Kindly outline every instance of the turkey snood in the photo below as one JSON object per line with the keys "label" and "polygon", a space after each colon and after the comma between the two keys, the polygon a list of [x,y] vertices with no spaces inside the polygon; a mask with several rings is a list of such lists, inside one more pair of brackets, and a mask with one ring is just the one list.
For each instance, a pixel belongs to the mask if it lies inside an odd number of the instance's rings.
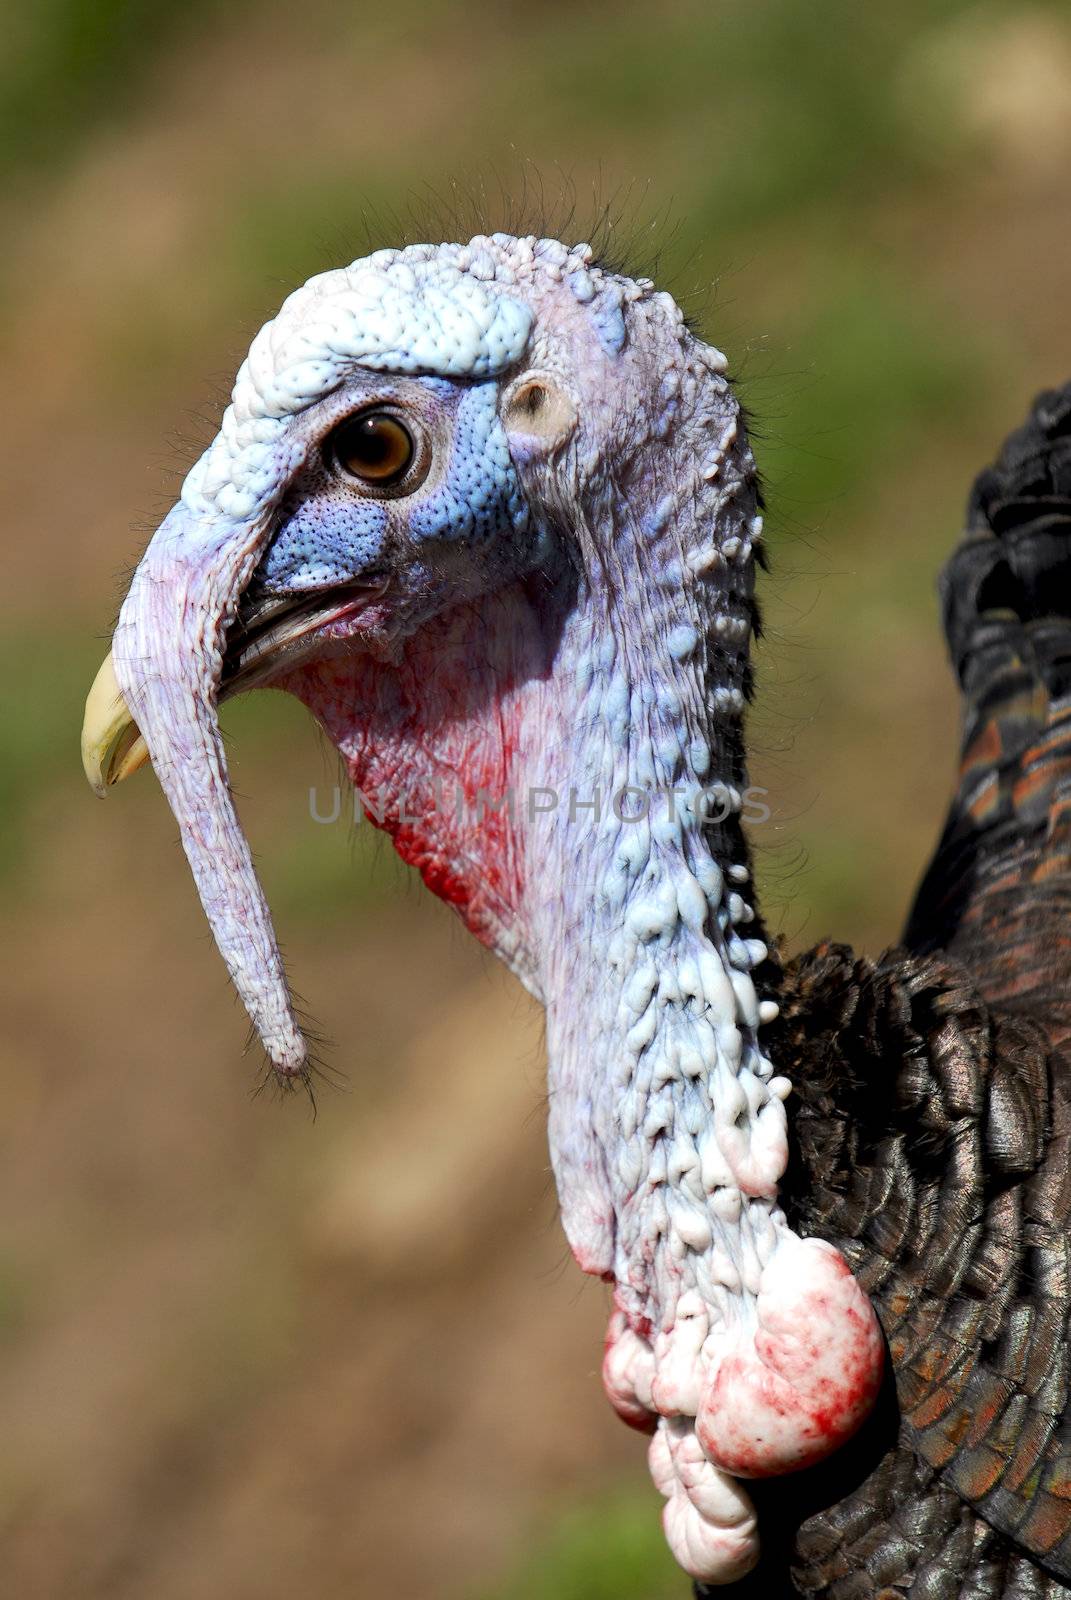
{"label": "turkey snood", "polygon": [[720,353],[696,339],[669,295],[597,267],[588,247],[501,236],[379,253],[300,288],[254,340],[217,438],[192,472],[136,572],[113,642],[114,679],[126,704],[116,712],[106,671],[87,725],[87,752],[102,786],[135,764],[130,718],[137,724],[174,813],[218,945],[277,1072],[300,1076],[307,1061],[266,905],[230,797],[216,711],[221,696],[266,683],[300,696],[343,755],[354,783],[401,852],[547,1007],[551,1151],[565,1231],[580,1267],[614,1284],[603,1379],[625,1420],[652,1433],[650,1459],[674,1555],[695,1578],[730,1583],[756,1563],[759,1533],[743,1479],[787,1472],[828,1455],[860,1426],[879,1389],[883,1346],[874,1313],[837,1250],[791,1232],[777,1201],[787,1157],[786,1079],[762,1051],[761,1025],[777,1008],[757,995],[754,971],[766,960],[741,826],[743,716],[753,615],[753,545],[761,535],[753,460]]}

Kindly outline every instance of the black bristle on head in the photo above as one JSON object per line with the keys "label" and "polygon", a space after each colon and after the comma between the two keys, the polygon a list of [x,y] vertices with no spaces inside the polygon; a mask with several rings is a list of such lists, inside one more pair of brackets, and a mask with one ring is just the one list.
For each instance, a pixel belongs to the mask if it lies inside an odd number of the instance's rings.
{"label": "black bristle on head", "polygon": [[650,183],[632,182],[607,190],[600,174],[585,189],[569,171],[556,166],[545,173],[531,160],[519,159],[514,172],[504,172],[491,167],[476,170],[441,187],[430,182],[409,192],[397,205],[376,201],[364,209],[359,237],[346,241],[342,253],[356,258],[379,248],[443,241],[462,242],[473,236],[499,232],[518,237],[555,238],[566,244],[590,243],[596,264],[605,271],[636,279],[646,277],[673,294],[691,331],[696,332],[709,304],[712,286],[701,282],[686,292],[681,285],[697,258],[695,249],[679,258],[685,220],[674,215],[672,202],[654,204]]}

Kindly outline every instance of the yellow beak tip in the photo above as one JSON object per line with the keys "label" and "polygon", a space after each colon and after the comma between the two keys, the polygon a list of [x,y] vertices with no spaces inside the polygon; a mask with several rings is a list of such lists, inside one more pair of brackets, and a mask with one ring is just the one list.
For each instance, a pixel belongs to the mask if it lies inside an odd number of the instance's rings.
{"label": "yellow beak tip", "polygon": [[112,657],[110,652],[100,667],[87,698],[81,738],[82,761],[86,777],[95,794],[102,798],[110,788],[140,768],[148,759],[148,751],[123,696],[115,675]]}

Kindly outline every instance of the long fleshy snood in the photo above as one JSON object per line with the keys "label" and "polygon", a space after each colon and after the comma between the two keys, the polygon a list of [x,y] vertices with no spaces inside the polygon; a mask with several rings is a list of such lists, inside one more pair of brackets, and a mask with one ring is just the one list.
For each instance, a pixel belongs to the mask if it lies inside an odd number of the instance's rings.
{"label": "long fleshy snood", "polygon": [[275,1070],[285,1079],[304,1074],[308,1051],[291,1006],[286,978],[269,912],[231,796],[217,711],[226,629],[266,539],[263,525],[198,519],[181,502],[161,527],[139,567],[121,612],[111,651],[117,684],[150,752],[155,771],[180,828],[181,839],[207,919],[237,991]]}

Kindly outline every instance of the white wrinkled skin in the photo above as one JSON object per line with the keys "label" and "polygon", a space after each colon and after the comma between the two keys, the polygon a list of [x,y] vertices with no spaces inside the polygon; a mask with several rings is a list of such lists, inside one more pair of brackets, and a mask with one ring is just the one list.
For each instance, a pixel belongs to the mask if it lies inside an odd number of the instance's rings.
{"label": "white wrinkled skin", "polygon": [[662,1418],[652,1439],[648,1458],[653,1481],[666,1500],[662,1521],[669,1546],[680,1565],[693,1576],[706,1575],[707,1581],[725,1584],[737,1581],[750,1571],[758,1558],[758,1537],[753,1505],[739,1482],[713,1465],[705,1456],[693,1430],[676,1419]]}
{"label": "white wrinkled skin", "polygon": [[[738,755],[751,620],[754,542],[761,538],[753,461],[720,354],[691,336],[670,296],[597,268],[587,247],[501,236],[385,252],[309,281],[256,336],[217,438],[185,482],[181,506],[152,542],[124,607],[114,646],[116,670],[180,823],[206,912],[243,1000],[280,1071],[300,1071],[304,1056],[267,910],[231,806],[213,706],[224,630],[272,531],[272,515],[307,447],[297,424],[355,370],[506,380],[527,366],[556,375],[578,410],[577,436],[553,459],[516,453],[531,511],[574,539],[580,582],[548,675],[513,686],[508,709],[520,782],[607,800],[581,820],[563,806],[516,844],[523,866],[520,899],[499,916],[492,943],[547,1006],[551,1151],[566,1235],[581,1266],[616,1285],[603,1379],[626,1420],[656,1426],[650,1457],[672,1549],[686,1571],[709,1583],[730,1583],[754,1566],[759,1548],[753,1507],[738,1477],[787,1471],[837,1446],[870,1410],[881,1369],[881,1337],[872,1310],[835,1250],[792,1234],[777,1199],[788,1156],[787,1079],[763,1053],[759,1024],[777,1009],[757,994],[753,972],[764,959],[739,821],[744,777]],[[679,802],[627,823],[607,798],[626,788],[678,791]],[[704,826],[694,794],[717,783],[726,801],[723,826]],[[197,617],[174,634],[175,600]]]}
{"label": "white wrinkled skin", "polygon": [[240,370],[220,433],[187,481],[182,494],[189,504],[206,503],[233,520],[249,519],[276,488],[278,473],[276,453],[286,419],[329,393],[355,367],[400,374],[429,373],[444,377],[476,378],[496,375],[521,357],[528,339],[533,314],[522,301],[492,290],[472,272],[480,257],[472,247],[416,246],[404,251],[381,250],[363,261],[313,277],[287,298],[276,317],[259,331]]}

